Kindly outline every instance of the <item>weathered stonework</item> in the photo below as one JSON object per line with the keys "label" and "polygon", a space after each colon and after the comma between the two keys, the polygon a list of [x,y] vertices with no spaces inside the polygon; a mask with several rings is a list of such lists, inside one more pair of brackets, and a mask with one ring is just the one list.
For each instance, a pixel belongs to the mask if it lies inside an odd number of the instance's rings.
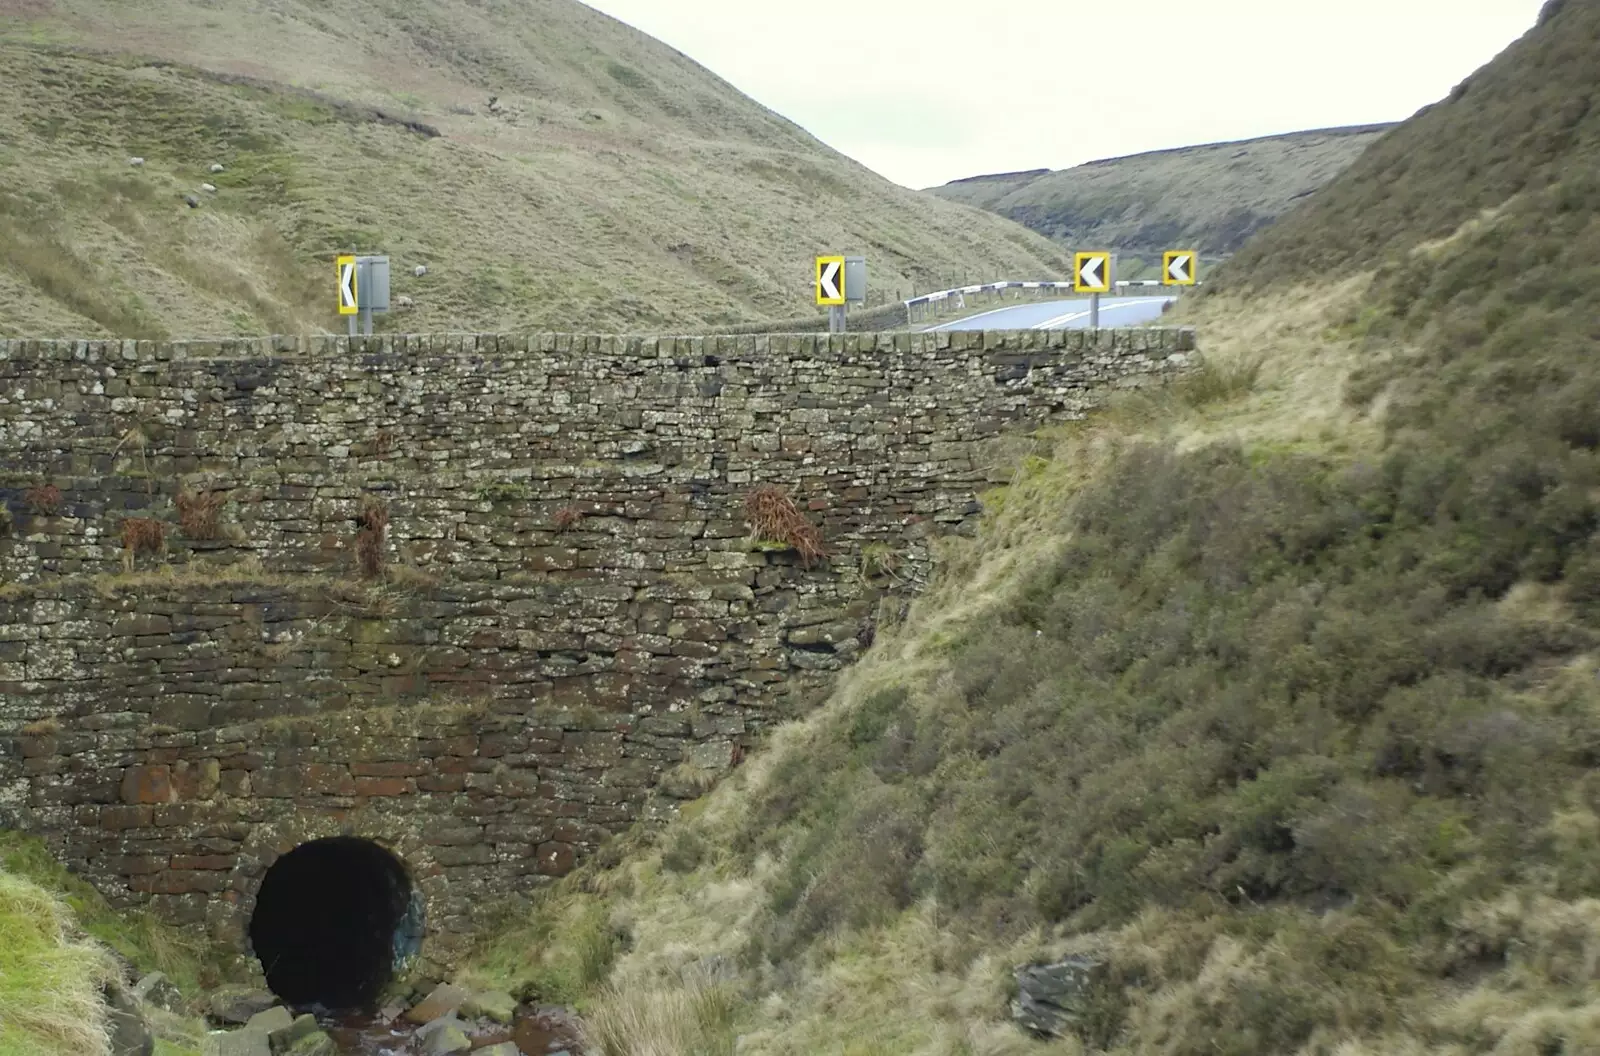
{"label": "weathered stonework", "polygon": [[[970,523],[986,473],[984,446],[1012,428],[1082,414],[1109,390],[1183,367],[1194,347],[1190,331],[1135,331],[676,338],[478,335],[176,343],[0,341],[0,499],[11,517],[0,560],[0,823],[44,833],[60,856],[121,904],[141,903],[241,942],[256,886],[272,859],[308,839],[343,833],[381,841],[405,861],[428,901],[429,956],[448,962],[484,900],[563,874],[602,840],[652,810],[663,775],[718,773],[770,721],[800,712],[866,642],[881,595],[926,573],[929,537]],[[742,500],[758,484],[780,485],[821,528],[832,558],[807,569],[791,550],[751,544]],[[362,581],[352,552],[362,505],[386,503],[385,576]],[[220,539],[185,539],[174,505],[179,492],[225,494]],[[120,525],[128,517],[162,520],[168,543],[125,573]],[[875,578],[862,570],[864,546],[897,556],[899,575]],[[43,508],[41,486],[60,488],[59,508]]]}

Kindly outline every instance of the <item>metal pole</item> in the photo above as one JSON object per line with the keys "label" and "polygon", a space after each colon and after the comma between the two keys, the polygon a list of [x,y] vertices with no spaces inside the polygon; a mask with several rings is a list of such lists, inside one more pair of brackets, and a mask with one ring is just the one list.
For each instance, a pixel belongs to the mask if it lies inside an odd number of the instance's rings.
{"label": "metal pole", "polygon": [[1090,324],[1091,329],[1099,329],[1100,305],[1100,293],[1091,293]]}
{"label": "metal pole", "polygon": [[373,330],[372,312],[370,308],[363,307],[361,311],[363,326],[363,332],[365,336],[372,336]]}
{"label": "metal pole", "polygon": [[357,334],[357,320],[355,314],[346,316],[348,327],[348,336],[354,338]]}

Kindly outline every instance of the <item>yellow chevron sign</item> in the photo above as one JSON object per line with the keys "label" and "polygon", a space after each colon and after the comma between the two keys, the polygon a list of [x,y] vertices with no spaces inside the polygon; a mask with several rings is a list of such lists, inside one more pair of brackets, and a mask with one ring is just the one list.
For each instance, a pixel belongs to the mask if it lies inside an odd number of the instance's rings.
{"label": "yellow chevron sign", "polygon": [[342,255],[337,258],[338,290],[338,310],[340,315],[354,315],[359,313],[358,296],[357,259],[354,255]]}
{"label": "yellow chevron sign", "polygon": [[1197,281],[1197,271],[1198,255],[1196,251],[1189,250],[1185,251],[1168,251],[1163,254],[1162,281],[1164,285],[1195,285]]}
{"label": "yellow chevron sign", "polygon": [[1102,251],[1080,252],[1075,254],[1074,280],[1074,291],[1078,293],[1108,293],[1112,290],[1111,253]]}
{"label": "yellow chevron sign", "polygon": [[846,304],[844,271],[846,259],[842,256],[816,257],[816,304],[820,306],[837,306]]}

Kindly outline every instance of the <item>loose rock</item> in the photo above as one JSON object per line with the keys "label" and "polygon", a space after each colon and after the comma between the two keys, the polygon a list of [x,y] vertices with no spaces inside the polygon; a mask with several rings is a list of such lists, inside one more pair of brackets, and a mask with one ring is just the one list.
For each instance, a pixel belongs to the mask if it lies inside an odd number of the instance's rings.
{"label": "loose rock", "polygon": [[138,1001],[174,1013],[182,1013],[184,1004],[182,994],[164,973],[152,972],[141,978],[133,987],[133,996]]}
{"label": "loose rock", "polygon": [[246,1029],[241,1031],[211,1033],[204,1038],[202,1044],[202,1056],[273,1056],[267,1035],[263,1031]]}
{"label": "loose rock", "polygon": [[153,1056],[155,1042],[136,999],[118,980],[105,987],[105,998],[109,1011],[109,1022],[111,1029],[111,1051],[114,1056]]}
{"label": "loose rock", "polygon": [[1095,991],[1104,982],[1107,965],[1103,960],[1088,956],[1074,956],[1054,964],[1029,966],[1015,970],[1019,993],[1012,1005],[1012,1017],[1019,1025],[1038,1035],[1049,1037],[1065,1037],[1088,1015]]}
{"label": "loose rock", "polygon": [[425,1024],[454,1013],[468,997],[469,993],[462,988],[448,983],[442,983],[437,986],[420,1002],[405,1013],[405,1018],[414,1023]]}
{"label": "loose rock", "polygon": [[302,1038],[287,1050],[282,1050],[281,1056],[338,1056],[338,1047],[332,1038],[324,1032],[318,1031]]}
{"label": "loose rock", "polygon": [[253,1016],[270,1008],[277,1004],[277,998],[268,991],[251,988],[230,986],[213,991],[207,999],[207,1015],[213,1022],[226,1025],[242,1025],[250,1021]]}
{"label": "loose rock", "polygon": [[285,1007],[279,1005],[253,1015],[246,1025],[246,1030],[254,1030],[269,1034],[290,1027],[294,1021],[292,1013]]}
{"label": "loose rock", "polygon": [[290,1049],[303,1039],[320,1032],[316,1018],[308,1013],[296,1018],[287,1026],[269,1031],[269,1041],[273,1050],[280,1053]]}
{"label": "loose rock", "polygon": [[517,1004],[516,1000],[508,993],[493,991],[492,992],[474,993],[461,1006],[461,1013],[468,1018],[484,1018],[503,1025],[512,1023]]}
{"label": "loose rock", "polygon": [[208,170],[212,173],[220,173],[224,171],[224,166],[219,163],[213,163]]}

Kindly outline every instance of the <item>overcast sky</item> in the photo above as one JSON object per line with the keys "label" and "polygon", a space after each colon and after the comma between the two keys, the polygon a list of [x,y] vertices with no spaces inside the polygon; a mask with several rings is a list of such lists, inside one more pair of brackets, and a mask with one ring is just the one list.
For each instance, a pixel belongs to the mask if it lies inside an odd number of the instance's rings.
{"label": "overcast sky", "polygon": [[1091,4],[1060,0],[586,0],[591,5],[665,41],[831,145],[898,183],[919,188],[982,173],[1074,164],[1155,149],[1321,127],[1403,119],[1435,100],[1533,25],[1543,0],[1124,0]]}

